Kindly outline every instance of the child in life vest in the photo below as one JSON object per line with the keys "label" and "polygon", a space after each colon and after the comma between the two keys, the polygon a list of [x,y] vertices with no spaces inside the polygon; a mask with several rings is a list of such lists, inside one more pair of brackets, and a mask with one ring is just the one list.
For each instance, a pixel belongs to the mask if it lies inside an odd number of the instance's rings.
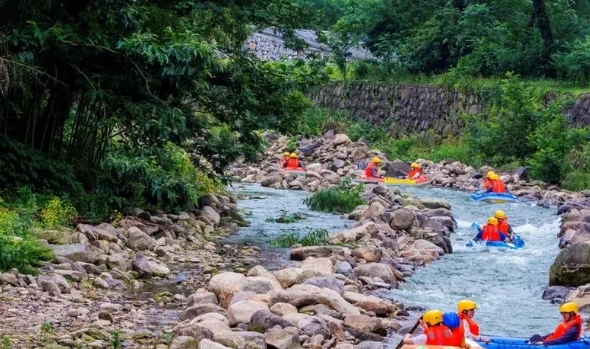
{"label": "child in life vest", "polygon": [[423,334],[413,337],[409,333],[405,335],[403,342],[404,344],[425,345],[446,345],[450,346],[454,345],[454,338],[451,330],[443,324],[443,313],[439,310],[428,310],[423,315],[422,319],[426,325],[426,327]]}
{"label": "child in life vest", "polygon": [[553,333],[543,336],[537,334],[532,336],[529,340],[530,344],[551,345],[563,344],[575,341],[580,338],[582,331],[582,321],[578,307],[574,302],[567,302],[560,306],[559,311],[562,315],[563,321],[558,325]]}
{"label": "child in life vest", "polygon": [[490,342],[489,338],[480,336],[480,331],[478,323],[473,319],[475,311],[477,305],[474,301],[470,300],[461,300],[458,304],[458,313],[462,323],[464,330],[465,337],[476,341]]}

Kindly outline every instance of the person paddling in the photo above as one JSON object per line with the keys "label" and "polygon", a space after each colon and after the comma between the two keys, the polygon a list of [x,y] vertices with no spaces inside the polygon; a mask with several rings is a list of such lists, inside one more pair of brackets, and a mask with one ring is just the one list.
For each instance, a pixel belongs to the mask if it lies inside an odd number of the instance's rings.
{"label": "person paddling", "polygon": [[379,166],[382,160],[377,157],[374,157],[366,168],[365,171],[365,177],[372,178],[382,178],[379,174]]}
{"label": "person paddling", "polygon": [[289,152],[285,152],[284,154],[283,152],[283,156],[280,163],[281,164],[281,168],[286,168],[288,164],[290,158],[290,154]]}
{"label": "person paddling", "polygon": [[564,344],[578,340],[581,336],[582,330],[582,321],[577,304],[573,302],[567,302],[560,306],[559,311],[563,319],[563,321],[558,325],[553,333],[543,336],[536,334],[529,339],[529,344],[538,344],[547,346],[552,345]]}
{"label": "person paddling", "polygon": [[293,153],[292,152],[289,156],[289,160],[286,167],[288,169],[295,169],[300,167],[300,165],[297,154]]}
{"label": "person paddling", "polygon": [[496,212],[495,210],[494,216],[498,221],[498,231],[501,233],[505,234],[510,240],[514,240],[514,233],[512,227],[508,222],[505,212],[501,210],[497,210]]}
{"label": "person paddling", "polygon": [[503,233],[498,230],[498,222],[497,218],[493,217],[488,217],[487,224],[480,228],[478,228],[478,234],[474,237],[474,241],[499,241],[510,242],[510,239]]}
{"label": "person paddling", "polygon": [[489,187],[485,189],[484,193],[491,193],[489,192],[498,193],[511,193],[502,179],[500,179],[499,175],[498,175],[494,173],[488,178],[491,180],[492,185]]}
{"label": "person paddling", "polygon": [[426,325],[424,332],[424,334],[413,337],[409,333],[405,335],[403,342],[404,344],[425,345],[447,345],[452,346],[454,342],[452,331],[448,327],[443,324],[443,313],[439,310],[428,310],[423,314],[422,319]]}
{"label": "person paddling", "polygon": [[420,164],[416,163],[413,163],[410,165],[411,169],[407,176],[407,179],[417,179],[421,177],[422,175],[422,167]]}

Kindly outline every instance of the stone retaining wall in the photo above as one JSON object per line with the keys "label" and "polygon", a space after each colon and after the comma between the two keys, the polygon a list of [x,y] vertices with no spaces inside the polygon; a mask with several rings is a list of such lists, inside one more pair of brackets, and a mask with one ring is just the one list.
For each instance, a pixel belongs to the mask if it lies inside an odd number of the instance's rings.
{"label": "stone retaining wall", "polygon": [[[341,83],[333,83],[319,89],[310,96],[313,102],[318,106],[334,110],[345,110],[374,124],[385,127],[391,135],[398,137],[406,135],[417,134],[424,136],[430,131],[445,137],[459,135],[464,124],[460,114],[476,114],[485,106],[485,102],[478,100],[476,93],[466,90],[439,86],[399,85],[380,83],[352,82],[347,84]],[[570,123],[575,127],[590,126],[590,95],[583,95],[574,105],[566,110]]]}

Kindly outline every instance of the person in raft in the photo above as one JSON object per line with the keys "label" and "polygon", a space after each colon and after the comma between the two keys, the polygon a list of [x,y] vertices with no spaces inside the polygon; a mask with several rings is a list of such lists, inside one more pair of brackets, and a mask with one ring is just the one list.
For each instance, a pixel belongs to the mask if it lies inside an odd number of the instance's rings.
{"label": "person in raft", "polygon": [[300,168],[300,165],[297,154],[293,153],[292,152],[289,156],[289,160],[286,167],[288,169],[293,169]]}
{"label": "person in raft", "polygon": [[548,345],[554,345],[563,344],[575,341],[579,339],[583,330],[581,315],[580,317],[578,306],[573,302],[567,302],[560,306],[559,311],[563,319],[563,321],[558,325],[553,333],[543,336],[536,334],[529,339],[529,343],[533,344]]}
{"label": "person in raft", "polygon": [[407,175],[407,179],[417,179],[421,177],[422,175],[422,167],[420,164],[416,163],[413,163],[410,165],[411,169]]}
{"label": "person in raft", "polygon": [[365,170],[365,177],[372,178],[382,178],[379,174],[379,166],[382,160],[375,156],[367,166]]}
{"label": "person in raft", "polygon": [[468,348],[470,347],[465,341],[465,330],[461,323],[460,318],[457,313],[453,312],[447,312],[443,314],[443,325],[447,326],[451,331],[453,339],[453,346],[464,348]]}
{"label": "person in raft", "polygon": [[492,177],[496,175],[495,172],[491,171],[490,171],[488,172],[487,172],[485,177],[484,178],[484,184],[483,182],[484,187],[484,191],[488,190],[488,189],[493,187],[493,182],[491,178]]}
{"label": "person in raft", "polygon": [[499,241],[510,242],[510,239],[503,233],[499,231],[498,226],[498,219],[494,217],[488,217],[487,224],[482,227],[478,228],[479,233],[475,236],[474,241]]}
{"label": "person in raft", "polygon": [[478,323],[473,319],[477,305],[474,301],[465,299],[458,302],[457,310],[464,330],[464,337],[476,341],[490,342],[489,338],[480,336],[480,331]]}
{"label": "person in raft", "polygon": [[489,192],[498,193],[510,193],[507,187],[502,179],[500,179],[499,175],[498,175],[494,173],[490,177],[492,184],[491,186],[486,189],[485,189],[484,193],[491,193]]}
{"label": "person in raft", "polygon": [[498,228],[499,232],[504,234],[511,240],[515,239],[514,238],[514,234],[513,230],[511,226],[508,222],[505,212],[501,210],[497,210],[496,212],[495,210],[494,216],[498,221]]}
{"label": "person in raft", "polygon": [[443,313],[439,310],[429,310],[424,313],[421,319],[425,324],[424,334],[412,337],[409,333],[404,336],[403,342],[404,344],[423,345],[447,345],[451,346],[454,345],[454,340],[452,332],[448,327],[443,324]]}
{"label": "person in raft", "polygon": [[290,158],[290,154],[289,152],[285,152],[284,154],[283,152],[283,157],[281,159],[281,163],[280,161],[281,167],[282,168],[286,168],[288,164]]}

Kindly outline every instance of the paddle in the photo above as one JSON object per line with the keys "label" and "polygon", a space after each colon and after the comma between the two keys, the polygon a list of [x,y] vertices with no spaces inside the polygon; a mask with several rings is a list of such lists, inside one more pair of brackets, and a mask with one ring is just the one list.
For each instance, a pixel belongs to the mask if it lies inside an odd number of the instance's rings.
{"label": "paddle", "polygon": [[480,227],[480,225],[474,222],[473,221],[470,227],[471,228],[475,230],[479,231]]}
{"label": "paddle", "polygon": [[[407,333],[411,335],[417,329],[420,324],[420,321],[422,317],[419,317],[417,321],[410,331]],[[403,341],[403,337],[402,339],[396,348],[396,349],[400,349],[404,344]]]}

